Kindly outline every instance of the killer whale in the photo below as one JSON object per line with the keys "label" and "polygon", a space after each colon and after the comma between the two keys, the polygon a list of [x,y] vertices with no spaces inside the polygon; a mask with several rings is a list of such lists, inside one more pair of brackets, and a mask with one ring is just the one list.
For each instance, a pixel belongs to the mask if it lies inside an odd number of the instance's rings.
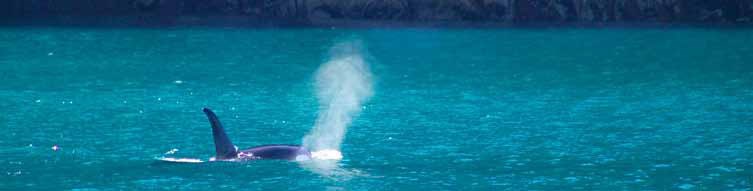
{"label": "killer whale", "polygon": [[277,144],[263,145],[241,150],[231,142],[218,118],[213,111],[208,108],[203,108],[203,111],[206,115],[211,125],[216,154],[213,160],[227,161],[244,160],[259,160],[266,159],[289,160],[306,160],[311,158],[311,152],[300,145],[284,144]]}

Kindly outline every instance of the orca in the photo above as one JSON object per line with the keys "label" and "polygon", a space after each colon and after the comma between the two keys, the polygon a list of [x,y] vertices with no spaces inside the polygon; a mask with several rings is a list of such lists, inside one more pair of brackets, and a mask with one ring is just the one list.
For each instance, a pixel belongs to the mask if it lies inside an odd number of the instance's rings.
{"label": "orca", "polygon": [[285,144],[278,144],[262,145],[242,150],[240,150],[231,142],[218,118],[213,111],[208,108],[203,108],[203,111],[207,116],[212,128],[212,132],[215,146],[216,154],[213,160],[226,161],[262,160],[263,159],[292,160],[307,160],[311,158],[311,152],[302,146],[301,145]]}

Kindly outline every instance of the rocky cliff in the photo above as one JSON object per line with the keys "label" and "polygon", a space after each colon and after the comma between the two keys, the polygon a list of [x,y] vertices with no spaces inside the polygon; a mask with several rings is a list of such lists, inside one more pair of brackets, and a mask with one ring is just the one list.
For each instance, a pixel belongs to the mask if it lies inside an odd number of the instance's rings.
{"label": "rocky cliff", "polygon": [[313,23],[343,20],[360,21],[435,22],[463,22],[468,21],[498,23],[534,23],[538,22],[555,23],[635,23],[640,22],[665,23],[751,23],[753,18],[753,0],[5,0],[0,3],[0,19],[5,20],[79,18],[114,18],[119,17],[138,18],[144,22],[172,22],[187,18],[201,19],[211,17],[220,17],[237,20],[265,20],[288,21],[302,23]]}

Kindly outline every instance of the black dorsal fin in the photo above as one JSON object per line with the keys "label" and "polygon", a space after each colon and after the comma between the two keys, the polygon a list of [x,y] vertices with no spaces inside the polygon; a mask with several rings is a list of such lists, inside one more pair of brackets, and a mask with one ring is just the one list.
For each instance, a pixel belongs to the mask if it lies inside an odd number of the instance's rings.
{"label": "black dorsal fin", "polygon": [[230,140],[226,134],[224,130],[222,125],[216,115],[208,108],[204,108],[203,111],[207,116],[210,123],[212,127],[212,131],[216,150],[216,154],[215,159],[229,159],[237,157],[237,148]]}

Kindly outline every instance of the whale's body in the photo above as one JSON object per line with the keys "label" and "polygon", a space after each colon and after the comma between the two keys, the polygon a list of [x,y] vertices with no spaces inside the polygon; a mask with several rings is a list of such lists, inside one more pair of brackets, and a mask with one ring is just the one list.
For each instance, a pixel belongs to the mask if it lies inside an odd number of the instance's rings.
{"label": "whale's body", "polygon": [[230,140],[227,136],[222,125],[216,115],[209,108],[204,108],[203,111],[207,116],[212,127],[213,136],[215,145],[216,154],[214,160],[232,161],[237,160],[253,160],[268,159],[291,160],[305,160],[311,158],[311,153],[305,148],[299,145],[276,144],[272,145],[263,145],[241,150],[238,149]]}

